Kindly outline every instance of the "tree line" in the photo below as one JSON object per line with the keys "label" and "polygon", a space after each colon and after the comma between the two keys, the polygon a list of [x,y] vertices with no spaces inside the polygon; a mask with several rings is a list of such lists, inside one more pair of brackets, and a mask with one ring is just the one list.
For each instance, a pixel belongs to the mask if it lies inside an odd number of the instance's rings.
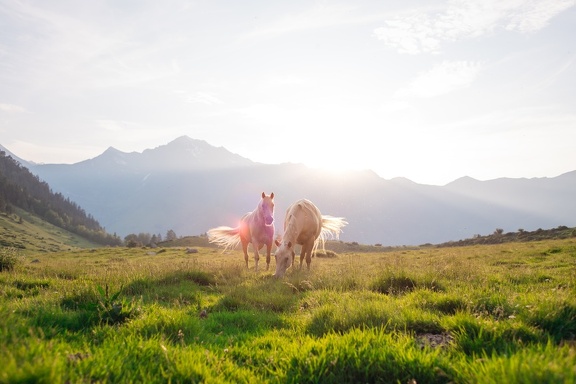
{"label": "tree line", "polygon": [[436,245],[439,247],[467,246],[472,245],[499,244],[513,242],[523,242],[538,241],[556,239],[564,239],[576,237],[576,229],[562,225],[555,228],[547,229],[540,228],[533,231],[528,231],[521,228],[514,232],[505,233],[502,228],[496,228],[492,234],[481,236],[483,235],[477,234],[470,238],[457,241],[452,241]]}
{"label": "tree line", "polygon": [[163,241],[167,241],[176,240],[177,236],[175,232],[171,229],[166,232],[165,238],[160,234],[141,233],[137,234],[129,234],[124,238],[124,242],[127,247],[154,246]]}
{"label": "tree line", "polygon": [[0,212],[13,213],[13,207],[17,207],[34,214],[54,225],[67,230],[98,244],[107,245],[122,245],[122,239],[115,235],[108,234],[93,216],[87,213],[75,203],[60,193],[54,193],[46,182],[40,180],[37,176],[32,174],[29,170],[3,151],[0,151]]}

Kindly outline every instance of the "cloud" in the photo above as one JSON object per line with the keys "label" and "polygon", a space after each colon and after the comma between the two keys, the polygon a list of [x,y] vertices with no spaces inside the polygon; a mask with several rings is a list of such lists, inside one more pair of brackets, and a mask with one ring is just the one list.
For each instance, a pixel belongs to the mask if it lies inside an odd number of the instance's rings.
{"label": "cloud", "polygon": [[422,53],[439,53],[441,41],[435,28],[430,18],[425,14],[414,14],[403,17],[385,21],[386,26],[375,29],[374,33],[379,40],[383,40],[385,44],[398,50],[399,53],[415,54]]}
{"label": "cloud", "polygon": [[0,111],[4,112],[13,113],[24,113],[28,111],[23,107],[17,105],[5,103],[0,103]]}
{"label": "cloud", "polygon": [[491,33],[500,28],[511,31],[526,33],[537,31],[547,26],[550,20],[558,14],[575,5],[575,0],[452,0],[445,9],[430,11],[414,11],[385,21],[385,26],[374,29],[374,35],[386,44],[401,53],[413,54],[426,53],[439,53],[443,42],[452,42],[464,39],[476,37]]}
{"label": "cloud", "polygon": [[262,123],[268,124],[274,121],[285,121],[282,117],[286,117],[286,111],[274,104],[266,103],[257,103],[259,104],[254,104],[244,107],[235,109],[236,112],[245,117]]}
{"label": "cloud", "polygon": [[308,30],[313,30],[330,27],[348,25],[361,24],[376,21],[382,19],[382,15],[377,13],[363,14],[356,12],[360,9],[356,6],[330,4],[326,1],[300,12],[296,12],[290,13],[283,17],[261,26],[242,36],[242,38],[247,39],[262,38],[267,39],[280,35]]}
{"label": "cloud", "polygon": [[178,46],[179,41],[167,32],[150,33],[152,29],[143,21],[150,10],[146,7],[140,7],[129,17],[119,9],[109,10],[98,4],[89,4],[87,8],[72,6],[60,9],[41,2],[35,4],[27,2],[10,2],[6,4],[0,4],[0,16],[8,31],[4,40],[7,72],[0,75],[8,78],[34,82],[42,89],[52,86],[61,89],[98,88],[146,83],[178,74],[180,70],[178,63],[171,54],[171,50]]}
{"label": "cloud", "polygon": [[191,94],[188,94],[184,92],[176,92],[179,93],[184,93],[186,102],[191,103],[198,103],[208,105],[214,105],[223,104],[222,100],[210,93],[198,91]]}
{"label": "cloud", "polygon": [[131,124],[126,122],[121,121],[109,120],[102,119],[100,120],[96,120],[96,123],[98,127],[107,132],[116,133],[124,132],[127,128],[127,126]]}
{"label": "cloud", "polygon": [[546,27],[551,19],[558,14],[576,5],[575,0],[553,0],[541,1],[534,0],[524,2],[516,11],[516,13],[510,15],[508,22],[505,28],[509,30],[513,30],[524,33],[529,32],[536,31]]}
{"label": "cloud", "polygon": [[44,142],[40,144],[33,142],[19,140],[15,140],[10,143],[10,151],[26,161],[30,161],[38,163],[73,163],[84,160],[89,156],[88,154],[95,156],[99,151],[99,149],[89,145],[70,145],[61,141],[53,142]]}
{"label": "cloud", "polygon": [[406,87],[399,90],[396,94],[396,98],[424,98],[437,96],[468,87],[476,78],[482,67],[480,63],[465,61],[445,61],[428,71],[421,73]]}

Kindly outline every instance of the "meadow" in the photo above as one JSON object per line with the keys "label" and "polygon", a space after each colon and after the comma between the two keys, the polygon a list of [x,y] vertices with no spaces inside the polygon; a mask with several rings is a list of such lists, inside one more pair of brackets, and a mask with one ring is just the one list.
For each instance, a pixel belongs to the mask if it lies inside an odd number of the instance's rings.
{"label": "meadow", "polygon": [[273,279],[274,260],[269,271],[246,270],[241,252],[199,247],[191,254],[183,247],[161,248],[102,248],[39,252],[0,248],[0,257],[18,260],[14,268],[0,272],[0,383],[79,383],[118,382],[175,383],[183,382],[228,383],[575,383],[576,375],[576,239],[572,239],[443,248],[429,247],[368,252],[326,252],[313,258],[311,270],[289,269],[285,279]]}

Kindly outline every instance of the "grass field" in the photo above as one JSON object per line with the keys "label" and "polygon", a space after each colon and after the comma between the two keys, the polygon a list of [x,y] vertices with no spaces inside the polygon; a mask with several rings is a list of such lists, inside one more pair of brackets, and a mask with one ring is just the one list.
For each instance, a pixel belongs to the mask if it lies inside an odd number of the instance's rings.
{"label": "grass field", "polygon": [[3,248],[1,254],[16,253],[19,262],[13,270],[0,272],[0,383],[174,382],[289,383],[576,383],[576,239],[466,247],[405,249],[383,252],[347,252],[313,259],[310,271],[289,270],[286,279],[273,279],[274,260],[269,271],[245,270],[243,256],[237,251],[224,253],[212,248],[197,247],[198,253],[187,253],[185,248],[136,249],[114,248],[44,252]]}
{"label": "grass field", "polygon": [[45,252],[51,252],[71,249],[76,248],[87,248],[97,246],[81,237],[49,223],[32,214],[18,208],[14,208],[14,213],[10,214],[0,213],[0,247],[16,248],[28,251]]}

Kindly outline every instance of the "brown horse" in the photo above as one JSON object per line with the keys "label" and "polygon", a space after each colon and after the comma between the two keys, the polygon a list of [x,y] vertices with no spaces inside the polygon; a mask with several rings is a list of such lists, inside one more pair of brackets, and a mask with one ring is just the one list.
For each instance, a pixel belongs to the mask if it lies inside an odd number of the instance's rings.
{"label": "brown horse", "polygon": [[271,251],[275,229],[274,226],[274,192],[267,196],[262,191],[262,197],[257,208],[253,211],[246,214],[241,218],[239,226],[234,228],[222,226],[208,230],[207,234],[210,242],[223,246],[225,250],[229,248],[234,248],[241,242],[247,269],[248,267],[248,244],[252,243],[254,252],[255,266],[255,270],[258,270],[259,255],[259,251],[265,244],[266,248],[266,257],[267,269],[269,268]]}
{"label": "brown horse", "polygon": [[306,199],[302,199],[291,205],[287,210],[284,225],[284,232],[281,241],[276,240],[277,249],[275,254],[276,262],[276,268],[275,277],[280,277],[284,276],[286,269],[292,265],[294,261],[295,253],[294,249],[296,244],[301,245],[300,264],[300,268],[302,267],[303,259],[306,258],[307,268],[310,269],[311,256],[321,241],[323,247],[325,240],[329,237],[339,238],[338,237],[342,229],[347,223],[343,218],[322,215],[320,211],[313,203]]}

